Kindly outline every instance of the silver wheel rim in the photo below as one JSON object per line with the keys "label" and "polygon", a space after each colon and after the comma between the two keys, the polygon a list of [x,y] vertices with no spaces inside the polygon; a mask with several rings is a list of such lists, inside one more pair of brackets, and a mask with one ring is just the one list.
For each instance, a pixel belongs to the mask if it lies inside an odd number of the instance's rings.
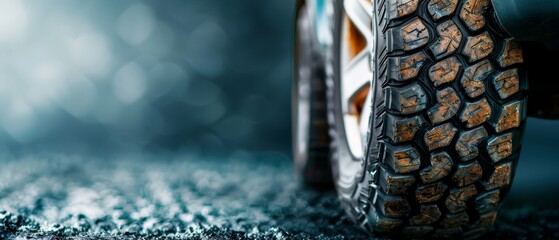
{"label": "silver wheel rim", "polygon": [[[341,31],[335,34],[341,34],[340,50],[340,92],[338,101],[341,101],[341,119],[344,130],[345,137],[349,150],[351,156],[338,156],[343,159],[351,159],[358,160],[363,159],[369,126],[370,117],[372,112],[371,87],[373,76],[373,64],[375,32],[373,28],[373,6],[370,0],[343,0],[343,13],[341,27]],[[350,165],[360,165],[360,161],[340,161],[341,166],[339,166],[340,176],[349,178],[341,181],[350,183],[351,177],[355,175],[355,170],[359,167]]]}

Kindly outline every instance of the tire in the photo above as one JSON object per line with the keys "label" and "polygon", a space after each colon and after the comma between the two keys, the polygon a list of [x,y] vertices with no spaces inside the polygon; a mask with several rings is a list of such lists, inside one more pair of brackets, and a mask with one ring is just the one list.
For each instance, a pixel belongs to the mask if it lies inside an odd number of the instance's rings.
{"label": "tire", "polygon": [[365,123],[368,128],[363,141],[363,157],[355,157],[349,144],[348,125],[344,122],[345,86],[344,50],[345,15],[351,18],[348,0],[334,0],[334,40],[333,53],[328,60],[332,70],[327,77],[332,163],[335,183],[343,207],[351,220],[368,233],[398,237],[425,238],[478,237],[493,225],[502,202],[510,189],[521,148],[526,116],[526,102],[527,80],[520,46],[501,29],[496,22],[490,0],[373,0],[371,23],[374,43],[371,52],[370,102],[371,110]]}
{"label": "tire", "polygon": [[324,61],[318,50],[316,37],[312,19],[312,13],[305,4],[298,6],[296,26],[295,59],[292,99],[293,152],[296,175],[299,181],[309,186],[320,188],[333,188],[333,183],[329,155],[330,137],[328,133],[328,123],[326,119],[326,89],[325,84]]}

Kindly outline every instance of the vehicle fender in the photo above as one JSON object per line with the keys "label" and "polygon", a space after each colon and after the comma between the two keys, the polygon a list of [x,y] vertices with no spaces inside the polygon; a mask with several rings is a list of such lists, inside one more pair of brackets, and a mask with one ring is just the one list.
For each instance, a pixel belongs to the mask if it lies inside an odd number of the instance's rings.
{"label": "vehicle fender", "polygon": [[559,40],[559,0],[492,0],[497,18],[502,28],[512,36],[518,40],[523,41],[534,41],[546,43],[549,47],[558,46]]}

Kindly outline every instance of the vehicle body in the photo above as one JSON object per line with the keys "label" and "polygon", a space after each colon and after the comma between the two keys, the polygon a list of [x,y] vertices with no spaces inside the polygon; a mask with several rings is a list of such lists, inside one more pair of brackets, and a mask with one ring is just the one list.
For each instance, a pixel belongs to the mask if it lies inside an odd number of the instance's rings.
{"label": "vehicle body", "polygon": [[559,1],[546,0],[298,0],[296,7],[297,24],[293,97],[295,165],[301,179],[314,185],[335,185],[344,208],[352,220],[369,233],[408,237],[473,237],[481,235],[494,222],[499,206],[509,189],[520,150],[526,116],[559,118],[559,85],[541,76],[550,75],[559,45]]}

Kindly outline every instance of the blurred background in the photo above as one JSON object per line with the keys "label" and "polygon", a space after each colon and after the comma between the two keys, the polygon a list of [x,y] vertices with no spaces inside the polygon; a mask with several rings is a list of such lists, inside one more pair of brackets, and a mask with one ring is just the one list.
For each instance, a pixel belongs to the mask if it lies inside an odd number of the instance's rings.
{"label": "blurred background", "polygon": [[[170,152],[177,151],[206,155],[212,155],[237,151],[250,152],[260,151],[280,153],[286,161],[290,153],[290,107],[294,0],[250,0],[128,1],[61,0],[57,2],[0,0],[0,153],[6,155],[37,151],[52,151],[60,153],[95,154],[108,154],[118,152]],[[542,183],[559,184],[556,171],[559,167],[559,153],[555,150],[559,142],[559,122],[530,118],[519,168],[513,190],[538,191]]]}
{"label": "blurred background", "polygon": [[290,152],[290,101],[293,0],[269,1],[229,1],[207,0],[171,1],[121,1],[65,0],[53,2],[0,0],[0,147],[5,154],[33,150],[44,150],[74,153],[107,153],[117,151],[172,151],[177,149],[202,153],[218,153],[235,149]]}

